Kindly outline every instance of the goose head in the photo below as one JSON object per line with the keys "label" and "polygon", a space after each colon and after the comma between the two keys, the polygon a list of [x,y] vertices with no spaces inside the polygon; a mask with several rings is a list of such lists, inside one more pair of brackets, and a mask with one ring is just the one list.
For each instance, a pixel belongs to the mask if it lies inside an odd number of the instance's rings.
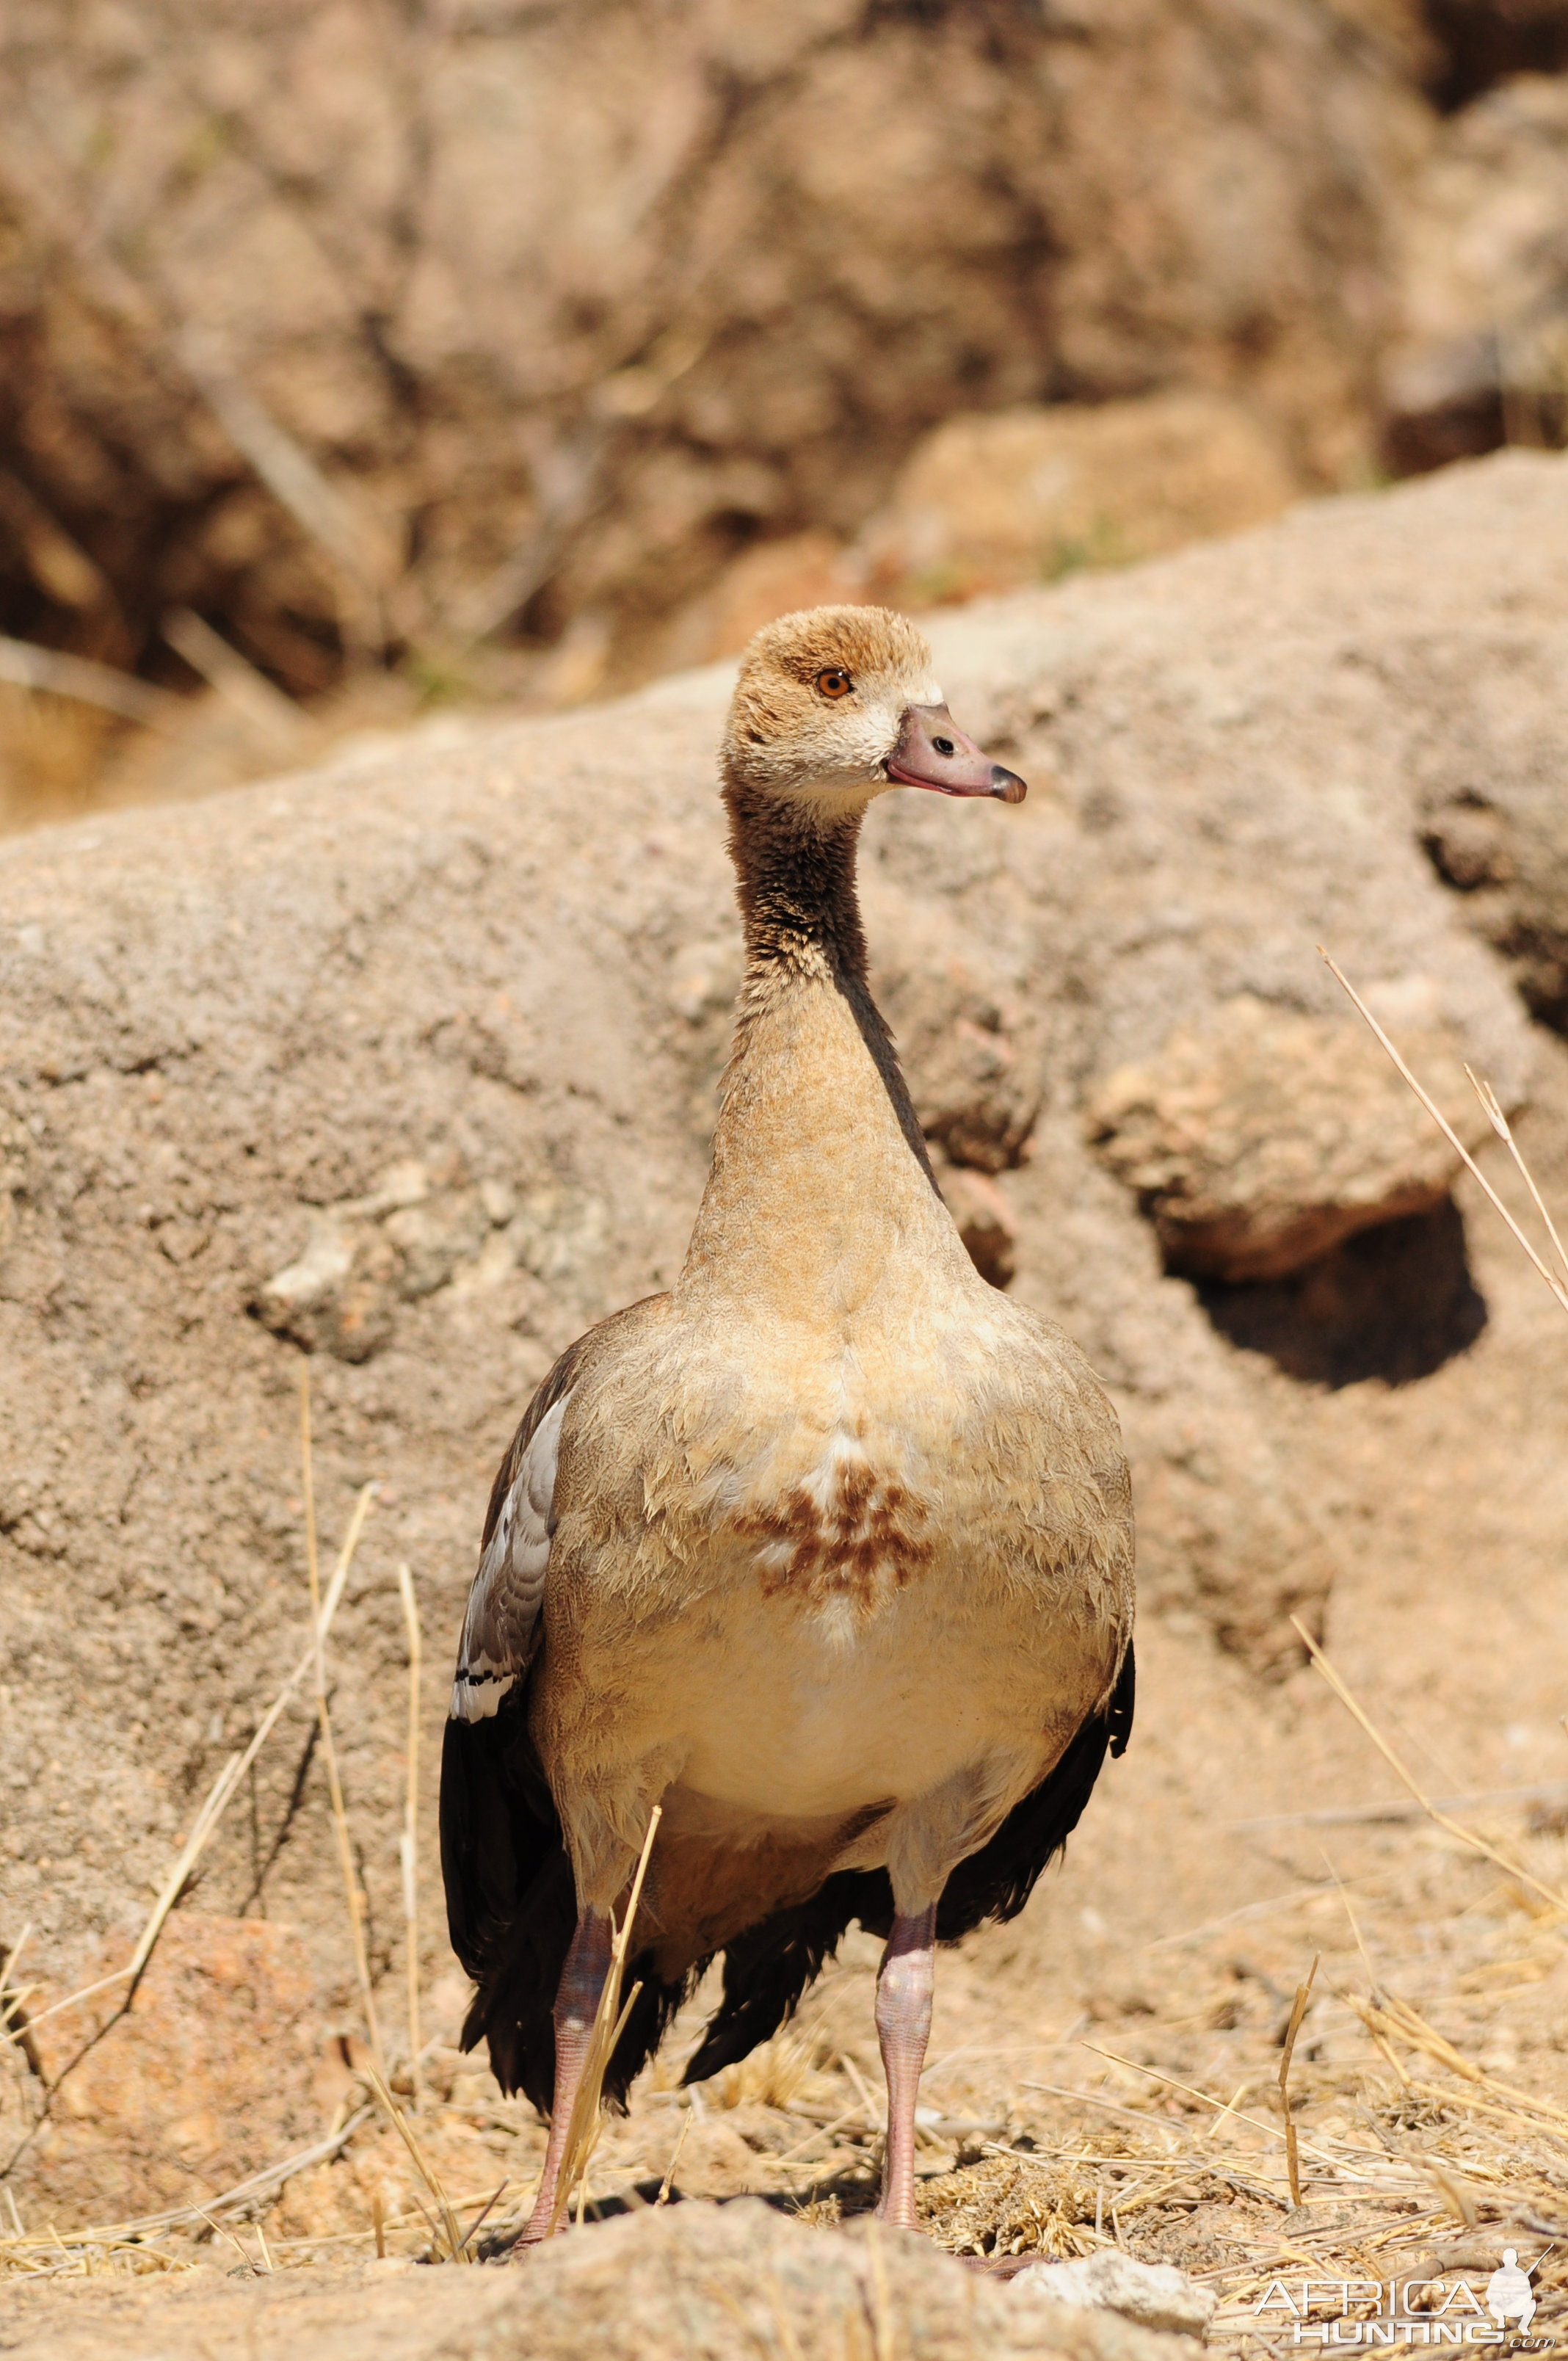
{"label": "goose head", "polygon": [[986,755],[954,722],[933,676],[930,647],[905,617],[876,607],[823,607],[783,616],[754,635],[743,656],[724,739],[724,770],[729,787],[826,813],[861,804],[894,786],[922,788],[953,796],[1023,801],[1026,782]]}

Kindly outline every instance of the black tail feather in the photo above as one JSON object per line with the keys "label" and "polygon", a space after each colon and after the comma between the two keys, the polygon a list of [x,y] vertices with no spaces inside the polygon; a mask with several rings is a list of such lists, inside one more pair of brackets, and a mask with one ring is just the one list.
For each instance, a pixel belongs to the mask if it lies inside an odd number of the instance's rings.
{"label": "black tail feather", "polygon": [[722,2000],[682,2079],[687,2084],[706,2080],[722,2068],[745,2057],[787,2020],[851,1923],[857,1920],[873,1932],[887,1933],[892,1922],[892,1890],[885,1871],[838,1872],[806,1902],[778,1913],[726,1946]]}

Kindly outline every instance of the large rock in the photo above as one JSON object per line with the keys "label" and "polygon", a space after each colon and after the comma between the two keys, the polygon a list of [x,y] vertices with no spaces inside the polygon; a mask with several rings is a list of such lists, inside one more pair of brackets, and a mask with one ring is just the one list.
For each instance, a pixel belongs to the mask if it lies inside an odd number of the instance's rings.
{"label": "large rock", "polygon": [[[1247,994],[1217,1008],[1206,1029],[1174,1031],[1154,1060],[1117,1070],[1092,1096],[1088,1109],[1093,1136],[1107,1161],[1153,1218],[1170,1268],[1196,1277],[1238,1281],[1277,1279],[1304,1268],[1360,1231],[1435,1208],[1450,1192],[1462,1159],[1360,1023],[1281,1012]],[[1408,1027],[1421,1008],[1387,1008],[1378,1015],[1404,1027],[1404,1050],[1472,1150],[1491,1129],[1451,1040]]]}
{"label": "large rock", "polygon": [[999,2361],[1180,2361],[1190,2346],[1108,2313],[1092,2314],[1015,2296],[910,2234],[861,2227],[860,2235],[807,2228],[751,2200],[718,2206],[688,2202],[569,2235],[508,2272],[368,2267],[337,2272],[287,2271],[237,2287],[207,2271],[171,2290],[118,2283],[25,2290],[11,2301],[6,2350],[17,2361],[196,2361],[240,2352],[252,2361],[716,2361],[748,2353],[834,2356],[897,2355],[901,2361],[967,2361],[981,2349]]}
{"label": "large rock", "polygon": [[1218,2307],[1218,2295],[1173,2265],[1147,2264],[1116,2247],[1104,2247],[1084,2257],[1064,2262],[1029,2264],[1012,2282],[1017,2293],[1080,2310],[1110,2312],[1150,2328],[1178,2335],[1204,2338]]}
{"label": "large rock", "polygon": [[[60,2085],[52,2110],[31,2143],[15,2182],[29,2213],[73,2224],[119,2222],[161,2209],[201,2204],[320,2136],[325,2064],[322,1999],[307,1950],[296,1932],[254,1919],[234,1920],[178,1912],[170,1919],[128,2007],[123,1982],[56,2015],[42,2013],[67,1995],[49,1986],[32,1997],[30,2012],[41,2020],[27,2035],[28,2058],[43,2082]],[[126,1946],[116,1942],[89,1966],[88,1982],[109,1978],[125,1964]]]}
{"label": "large rock", "polygon": [[860,544],[871,591],[913,606],[1035,584],[1088,566],[1123,564],[1265,522],[1287,507],[1303,488],[1276,433],[1238,400],[1187,391],[1099,404],[1039,406],[948,419],[917,447]]}
{"label": "large rock", "polygon": [[1399,16],[1299,0],[1223,0],[1196,18],[1147,0],[1108,10],[986,5],[866,9],[859,0],[689,0],[652,12],[630,0],[544,12],[514,0],[390,18],[369,0],[230,0],[192,33],[171,0],[142,0],[71,17],[68,40],[51,0],[16,0],[0,35],[6,396],[0,458],[33,502],[0,567],[3,627],[135,657],[171,605],[196,604],[302,691],[323,685],[343,641],[462,639],[521,609],[549,637],[572,615],[610,615],[627,649],[757,533],[858,527],[917,437],[957,407],[1125,397],[1176,383],[1250,388],[1317,483],[1337,483],[1370,449],[1377,345],[1388,309],[1387,227],[1419,102]]}
{"label": "large rock", "polygon": [[[317,1499],[330,1547],[363,1481],[383,1484],[333,1636],[334,1725],[367,1887],[378,1971],[397,1960],[404,1646],[395,1568],[412,1566],[427,1632],[433,1716],[493,1466],[531,1385],[586,1323],[674,1275],[700,1190],[739,950],[713,768],[727,675],[677,679],[623,704],[356,759],[211,802],[55,830],[0,846],[0,1090],[6,1225],[0,1262],[0,1543],[10,1803],[0,1847],[0,1927],[33,1923],[28,1953],[53,1982],[134,1930],[200,1795],[297,1661],[306,1609],[295,1390],[303,1351],[315,1390]],[[1513,1104],[1528,1087],[1529,1027],[1505,966],[1472,932],[1419,840],[1434,747],[1562,731],[1568,615],[1568,464],[1514,456],[1394,494],[1307,508],[1230,544],[943,617],[933,636],[952,705],[1033,781],[1018,812],[888,797],[869,822],[863,875],[876,976],[943,1164],[999,1198],[1020,1296],[1061,1316],[1114,1388],[1134,1452],[1145,1606],[1197,1619],[1257,1666],[1295,1661],[1288,1611],[1317,1612],[1333,1572],[1313,1503],[1294,1477],[1283,1378],[1220,1334],[1090,1139],[1090,1106],[1116,1069],[1159,1059],[1172,1033],[1213,1036],[1239,994],[1315,1023],[1342,1013],[1316,945],[1443,1036]],[[332,1994],[352,1991],[336,1865],[298,1699],[203,1863],[203,1910],[266,1909],[307,1932]]]}

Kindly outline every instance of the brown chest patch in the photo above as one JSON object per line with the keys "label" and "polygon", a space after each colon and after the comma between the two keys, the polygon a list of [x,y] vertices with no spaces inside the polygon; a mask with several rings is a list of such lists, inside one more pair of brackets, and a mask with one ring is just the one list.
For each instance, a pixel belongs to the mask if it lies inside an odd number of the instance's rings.
{"label": "brown chest patch", "polygon": [[764,1596],[796,1590],[815,1601],[843,1595],[869,1607],[879,1587],[899,1587],[931,1563],[934,1544],[923,1532],[928,1515],[924,1505],[897,1482],[883,1483],[870,1466],[861,1462],[841,1465],[825,1503],[806,1485],[795,1486],[771,1507],[737,1518],[734,1530],[757,1544]]}

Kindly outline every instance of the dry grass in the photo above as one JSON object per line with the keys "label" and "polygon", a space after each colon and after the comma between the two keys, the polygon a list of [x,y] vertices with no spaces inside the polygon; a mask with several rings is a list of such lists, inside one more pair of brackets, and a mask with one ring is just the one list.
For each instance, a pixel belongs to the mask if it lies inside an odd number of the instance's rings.
{"label": "dry grass", "polygon": [[384,2077],[386,2063],[376,2006],[366,1938],[367,1903],[356,1864],[327,1697],[313,1479],[309,1363],[302,1360],[300,1368],[300,1409],[302,1488],[312,1627],[314,1637],[314,1697],[352,1948],[367,2031],[377,2070]]}
{"label": "dry grass", "polygon": [[[1224,2081],[1208,2080],[1202,2052],[1234,2014],[1234,1938],[1202,1930],[1161,1953],[1154,2007],[1069,2048],[1051,2081],[1010,2060],[1003,2073],[936,2060],[921,2119],[922,2217],[939,2246],[993,2262],[1021,2256],[1071,2257],[1111,2244],[1188,2268],[1221,2291],[1220,2337],[1255,2337],[1257,2302],[1277,2278],[1385,2281],[1518,2243],[1529,2259],[1562,2234],[1541,2278],[1541,2323],[1568,2320],[1568,2109],[1535,2075],[1511,2076],[1489,2057],[1496,2028],[1559,1982],[1568,1914],[1539,1899],[1558,1884],[1565,1842],[1551,1830],[1464,1850],[1442,1828],[1382,1829],[1384,1918],[1443,1929],[1444,1953],[1373,1973],[1346,1896],[1321,1888],[1282,1909],[1265,1957],[1299,1956],[1298,1994],[1282,2014],[1253,1970],[1245,2021],[1227,2034]],[[38,2226],[0,2239],[0,2271],[49,2276],[181,2270],[216,2234],[236,2232],[252,2268],[279,2269],[380,2251],[446,2261],[506,2244],[529,2210],[543,2141],[527,2109],[502,2099],[486,2074],[438,2040],[426,2048],[419,2128],[369,2067],[328,2140],[205,2203],[139,2221]],[[870,2208],[881,2157],[881,2086],[835,2026],[867,2024],[876,1946],[853,1937],[812,1996],[802,2021],[702,2092],[671,2089],[672,2059],[642,2080],[626,2120],[606,2119],[578,2195],[588,2217],[674,2195],[761,2189],[825,2225]],[[956,2082],[986,2116],[938,2111]],[[696,2034],[696,2018],[676,2030],[677,2054]]]}

